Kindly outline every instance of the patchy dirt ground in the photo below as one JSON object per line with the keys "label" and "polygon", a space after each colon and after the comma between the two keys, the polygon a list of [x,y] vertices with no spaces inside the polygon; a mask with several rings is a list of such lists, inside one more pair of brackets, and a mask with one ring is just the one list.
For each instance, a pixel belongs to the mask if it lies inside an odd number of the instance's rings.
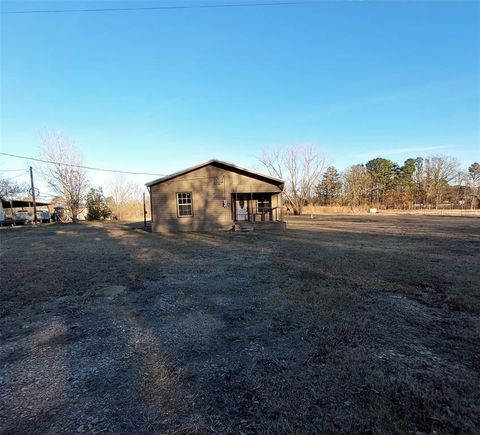
{"label": "patchy dirt ground", "polygon": [[119,224],[49,225],[1,230],[0,371],[0,433],[209,433],[348,432],[475,433],[480,424],[480,219],[443,217],[329,216],[313,220],[304,218],[291,221],[287,232],[156,235]]}

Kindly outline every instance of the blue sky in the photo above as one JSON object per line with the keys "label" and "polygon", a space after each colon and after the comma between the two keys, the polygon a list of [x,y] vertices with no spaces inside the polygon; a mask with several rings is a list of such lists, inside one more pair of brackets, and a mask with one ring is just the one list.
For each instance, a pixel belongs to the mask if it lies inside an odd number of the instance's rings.
{"label": "blue sky", "polygon": [[[168,173],[214,157],[259,169],[257,158],[263,149],[294,144],[314,143],[338,169],[382,155],[400,163],[406,158],[440,153],[455,156],[465,165],[480,159],[480,2],[325,2],[292,6],[59,14],[5,14],[10,10],[95,7],[207,4],[203,1],[111,2],[12,2],[2,1],[1,32],[1,149],[36,156],[42,132],[58,129],[74,140],[83,151],[86,165],[145,172]],[[23,161],[0,157],[0,169],[24,167]],[[102,183],[109,175],[92,174],[93,182]],[[139,177],[142,183],[152,177]]]}

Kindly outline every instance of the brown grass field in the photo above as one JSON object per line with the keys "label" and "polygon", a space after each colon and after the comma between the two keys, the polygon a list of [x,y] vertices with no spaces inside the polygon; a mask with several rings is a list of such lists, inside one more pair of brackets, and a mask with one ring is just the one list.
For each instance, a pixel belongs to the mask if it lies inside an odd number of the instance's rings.
{"label": "brown grass field", "polygon": [[405,216],[324,216],[317,219],[299,218],[290,220],[287,232],[211,233],[156,235],[119,223],[67,225],[57,224],[1,229],[0,368],[0,434],[121,433],[370,433],[478,433],[480,418],[480,218]]}

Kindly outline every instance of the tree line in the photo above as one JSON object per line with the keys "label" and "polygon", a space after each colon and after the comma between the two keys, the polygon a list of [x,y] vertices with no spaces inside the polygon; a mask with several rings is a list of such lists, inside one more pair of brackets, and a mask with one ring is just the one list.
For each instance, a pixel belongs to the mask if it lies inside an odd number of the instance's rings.
{"label": "tree line", "polygon": [[[293,214],[300,214],[306,205],[364,207],[405,209],[451,207],[476,209],[480,207],[480,163],[474,162],[464,169],[454,157],[436,156],[409,158],[401,165],[382,157],[375,158],[365,163],[352,165],[342,172],[333,166],[326,167],[326,157],[313,146],[292,146],[284,150],[265,151],[259,160],[271,175],[285,180],[284,193],[284,203]],[[57,133],[48,133],[42,140],[40,155],[44,160],[52,162],[36,168],[61,203],[65,204],[71,219],[75,222],[82,211],[87,209],[87,219],[103,219],[112,218],[123,220],[143,218],[142,188],[117,173],[109,186],[109,196],[105,196],[101,187],[91,187],[86,170],[82,168],[83,156],[70,140]],[[2,198],[12,197],[29,190],[26,185],[20,185],[9,179],[0,179],[0,194]]]}
{"label": "tree line", "polygon": [[365,163],[352,165],[342,172],[333,166],[325,167],[325,157],[312,146],[297,146],[263,153],[260,161],[270,174],[285,180],[284,198],[286,206],[295,214],[300,214],[306,205],[362,207],[405,209],[450,207],[459,208],[480,208],[480,163],[474,162],[466,168],[462,168],[458,161],[452,157],[439,155],[435,156],[410,158],[401,165],[382,157],[375,158]]}

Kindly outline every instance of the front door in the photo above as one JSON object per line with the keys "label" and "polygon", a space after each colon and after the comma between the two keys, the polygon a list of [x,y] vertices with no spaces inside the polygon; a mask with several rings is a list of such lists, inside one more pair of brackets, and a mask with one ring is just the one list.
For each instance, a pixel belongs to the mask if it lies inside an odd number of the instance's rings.
{"label": "front door", "polygon": [[248,221],[248,201],[246,200],[240,199],[242,200],[238,200],[235,202],[236,206],[235,208],[236,212],[236,221]]}

